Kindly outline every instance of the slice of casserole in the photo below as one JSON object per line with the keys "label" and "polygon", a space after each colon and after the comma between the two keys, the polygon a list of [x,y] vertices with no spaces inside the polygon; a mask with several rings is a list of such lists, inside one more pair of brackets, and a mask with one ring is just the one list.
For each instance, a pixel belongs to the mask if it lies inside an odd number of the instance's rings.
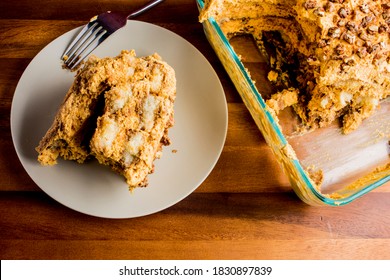
{"label": "slice of casserole", "polygon": [[153,172],[153,163],[155,159],[160,157],[163,144],[169,146],[168,129],[174,125],[174,102],[176,94],[176,82],[174,70],[156,54],[147,57],[137,58],[134,51],[123,51],[117,57],[99,58],[92,56],[79,71],[59,110],[51,127],[41,141],[37,149],[39,162],[44,165],[51,165],[56,163],[58,157],[83,163],[88,157],[95,157],[101,163],[107,165],[125,177],[130,189],[147,185],[147,175]]}

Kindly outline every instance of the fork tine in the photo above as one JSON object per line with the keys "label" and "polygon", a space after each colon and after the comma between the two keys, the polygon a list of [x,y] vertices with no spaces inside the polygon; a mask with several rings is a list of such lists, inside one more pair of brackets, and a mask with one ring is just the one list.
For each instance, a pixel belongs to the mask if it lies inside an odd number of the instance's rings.
{"label": "fork tine", "polygon": [[71,51],[67,55],[65,61],[65,63],[70,63],[76,58],[80,55],[80,54],[100,33],[100,32],[104,32],[104,29],[100,26],[96,24],[97,25],[95,25],[89,29],[87,31],[80,39],[75,45]]}
{"label": "fork tine", "polygon": [[75,67],[81,62],[102,42],[107,38],[108,38],[108,32],[101,27],[99,29],[95,30],[93,34],[88,38],[90,40],[85,41],[78,49],[73,55],[70,59],[70,60],[65,62],[67,66],[71,69]]}
{"label": "fork tine", "polygon": [[86,49],[93,40],[100,35],[105,33],[105,30],[99,25],[97,24],[90,27],[83,35],[78,41],[71,49],[69,53],[65,54],[63,58],[65,64],[68,65],[78,58],[83,51],[85,49]]}
{"label": "fork tine", "polygon": [[91,30],[96,27],[98,23],[96,21],[92,21],[85,25],[75,38],[73,39],[71,43],[67,48],[62,55],[62,59],[65,60],[72,54],[75,49],[77,45],[78,45],[87,38],[87,34],[91,33]]}

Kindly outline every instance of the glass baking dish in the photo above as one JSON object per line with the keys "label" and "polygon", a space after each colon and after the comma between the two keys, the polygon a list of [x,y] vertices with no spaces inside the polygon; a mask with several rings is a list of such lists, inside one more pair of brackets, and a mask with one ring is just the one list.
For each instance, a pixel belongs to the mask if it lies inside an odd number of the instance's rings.
{"label": "glass baking dish", "polygon": [[[382,101],[379,110],[365,121],[356,131],[346,135],[341,133],[338,124],[304,133],[296,133],[299,126],[299,120],[294,111],[287,107],[277,115],[267,108],[266,101],[272,93],[266,77],[267,62],[260,54],[250,36],[239,36],[228,39],[218,24],[212,17],[202,23],[207,38],[223,65],[262,134],[275,155],[283,170],[288,177],[292,187],[300,199],[310,205],[322,205],[339,206],[349,203],[390,180],[390,102],[389,98]],[[196,0],[200,11],[204,6],[204,0]],[[316,176],[321,176],[321,183],[317,184]]]}

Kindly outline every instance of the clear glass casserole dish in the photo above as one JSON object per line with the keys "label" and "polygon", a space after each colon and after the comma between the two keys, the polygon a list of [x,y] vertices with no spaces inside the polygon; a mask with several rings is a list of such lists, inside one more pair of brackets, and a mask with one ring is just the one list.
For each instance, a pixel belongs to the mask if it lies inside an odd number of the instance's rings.
{"label": "clear glass casserole dish", "polygon": [[[287,108],[276,115],[273,110],[269,110],[265,102],[270,94],[270,88],[267,84],[266,71],[268,62],[262,58],[257,51],[250,48],[256,48],[250,37],[240,36],[228,39],[216,21],[212,17],[202,22],[205,34],[208,40],[219,58],[262,134],[288,177],[292,187],[300,199],[310,205],[324,205],[337,206],[349,203],[390,180],[390,102],[389,98],[382,100],[379,110],[365,121],[356,131],[346,135],[341,133],[338,124],[304,133],[298,133],[299,119],[293,110]],[[200,11],[204,8],[204,0],[197,0],[197,4]],[[322,183],[318,184],[316,178],[320,174]]]}

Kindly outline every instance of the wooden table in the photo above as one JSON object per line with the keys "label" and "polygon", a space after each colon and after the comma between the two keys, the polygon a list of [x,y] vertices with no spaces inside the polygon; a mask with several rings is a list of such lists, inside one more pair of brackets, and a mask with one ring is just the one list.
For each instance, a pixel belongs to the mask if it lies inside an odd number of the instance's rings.
{"label": "wooden table", "polygon": [[50,198],[30,179],[20,163],[13,146],[10,129],[10,113],[13,94],[19,78],[30,61],[49,42],[66,32],[85,23],[91,16],[109,10],[128,11],[141,5],[144,0],[103,0],[97,1],[77,0],[38,0],[0,1],[0,144],[0,202],[1,208],[0,231],[0,259],[390,259],[390,183],[381,187],[350,204],[342,207],[314,207],[306,205],[298,199],[231,82],[204,35],[202,27],[197,19],[198,11],[194,0],[168,0],[137,19],[164,27],[182,36],[200,50],[213,66],[223,85],[228,103],[229,123],[226,143],[217,165],[209,176],[194,193],[170,208],[148,216],[130,219],[104,219],[85,215],[69,209]]}

